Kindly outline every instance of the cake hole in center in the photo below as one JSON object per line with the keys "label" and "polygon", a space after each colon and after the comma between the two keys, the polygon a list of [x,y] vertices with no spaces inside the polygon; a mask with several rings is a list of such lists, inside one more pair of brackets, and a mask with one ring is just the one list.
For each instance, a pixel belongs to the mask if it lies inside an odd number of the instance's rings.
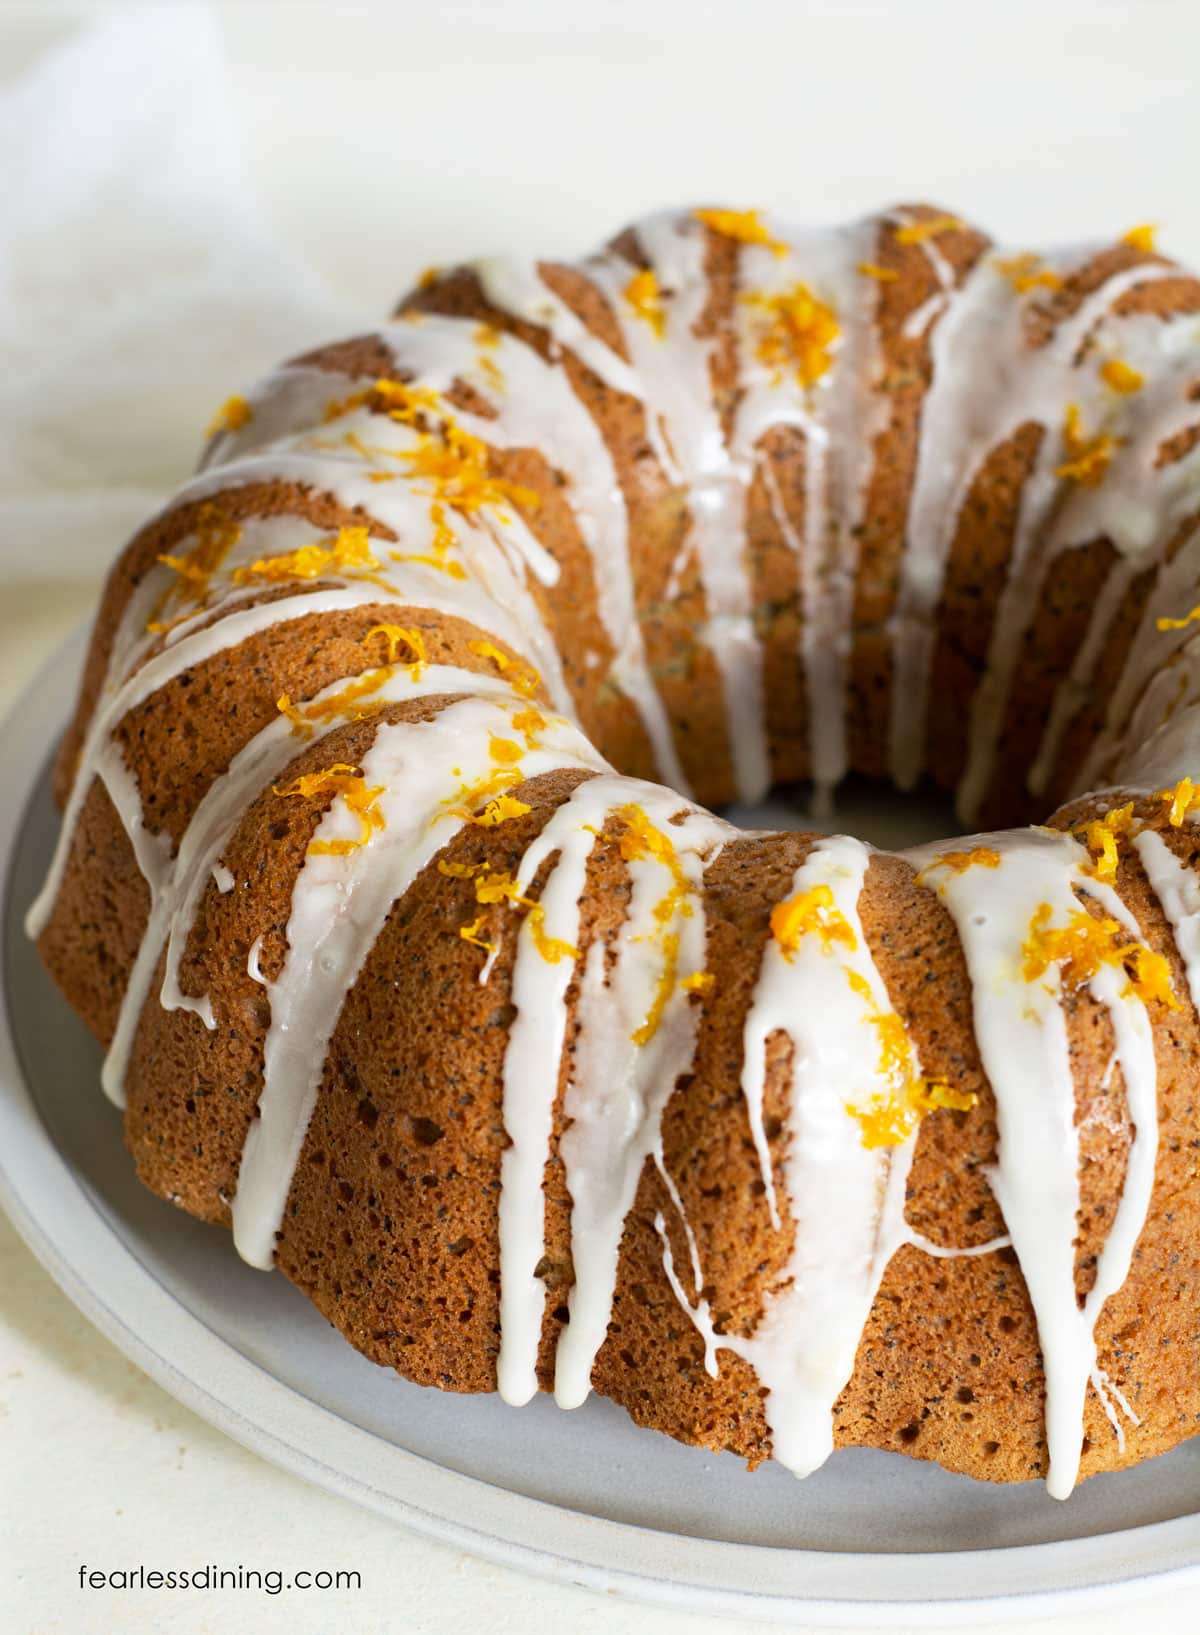
{"label": "cake hole in center", "polygon": [[897,792],[891,785],[852,774],[836,789],[832,813],[814,816],[813,789],[808,782],[775,791],[763,802],[750,804],[735,803],[721,809],[721,815],[742,828],[848,834],[882,849],[895,850],[959,836],[964,832],[950,796],[927,783],[911,793]]}

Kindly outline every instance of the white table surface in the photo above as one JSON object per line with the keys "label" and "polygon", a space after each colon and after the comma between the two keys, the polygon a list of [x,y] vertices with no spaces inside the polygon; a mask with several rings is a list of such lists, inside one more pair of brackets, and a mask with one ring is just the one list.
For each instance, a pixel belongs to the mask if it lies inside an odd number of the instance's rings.
{"label": "white table surface", "polygon": [[[351,296],[379,310],[419,267],[457,254],[523,244],[559,252],[587,246],[642,208],[700,199],[768,205],[821,220],[920,195],[956,207],[1019,244],[1097,235],[1147,220],[1165,223],[1167,248],[1200,262],[1200,197],[1194,185],[1200,9],[1181,0],[1058,0],[1058,4],[707,4],[428,1],[408,7],[259,3],[223,7],[236,105],[255,176],[273,223]],[[180,1407],[89,1328],[0,1218],[0,1628],[8,1635],[142,1631],[312,1632],[596,1630],[698,1635],[732,1626],[537,1582],[408,1535],[263,1464]],[[78,1567],[202,1563],[355,1570],[363,1577],[356,1592],[80,1592]],[[91,606],[93,585],[24,579],[0,599],[0,711],[38,661]],[[69,29],[85,6],[0,4],[0,83]],[[1172,1591],[1118,1613],[1054,1619],[1054,1631],[1099,1635],[1153,1621],[1164,1633],[1194,1629],[1197,1594]]]}

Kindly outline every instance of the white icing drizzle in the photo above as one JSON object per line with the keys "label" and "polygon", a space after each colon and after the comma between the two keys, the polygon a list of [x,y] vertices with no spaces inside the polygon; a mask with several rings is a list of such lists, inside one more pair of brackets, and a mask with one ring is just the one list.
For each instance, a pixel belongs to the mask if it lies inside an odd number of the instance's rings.
{"label": "white icing drizzle", "polygon": [[[621,1027],[632,1035],[645,1019],[648,972],[662,967],[650,941],[634,944],[628,921],[619,936],[609,1001],[620,1008],[620,1018],[604,1017],[602,1005],[581,1010],[579,1048],[595,1073],[578,1060],[568,1092],[568,1112],[581,1123],[561,1144],[573,1201],[572,1253],[578,1255],[568,1335],[578,1327],[580,1337],[560,1342],[562,1400],[569,1406],[586,1397],[593,1359],[607,1329],[621,1230],[645,1157],[656,1147],[660,1114],[691,1049],[691,1007],[684,995],[671,994],[655,1037],[642,1047],[616,1039]],[[506,1401],[524,1404],[537,1390],[536,1363],[547,1292],[536,1271],[544,1252],[543,1171],[549,1152],[568,1018],[566,999],[578,962],[568,956],[552,962],[541,956],[528,919],[519,933],[510,995],[516,1012],[509,1034],[503,1073],[504,1122],[511,1142],[503,1154],[499,1214],[501,1266],[501,1341],[497,1387]],[[689,878],[699,885],[699,854],[734,832],[718,820],[693,809],[682,825],[670,820],[689,809],[682,798],[654,785],[613,775],[587,781],[556,811],[523,858],[516,879],[524,893],[548,859],[558,858],[540,896],[544,934],[577,948],[588,858],[609,814],[636,805],[673,843]],[[638,935],[653,929],[648,913],[670,888],[671,876],[662,864],[631,861]],[[689,956],[702,960],[704,940],[700,897],[689,896],[690,915],[676,915],[682,976]],[[604,980],[603,953],[584,962],[587,992]],[[593,1042],[600,1028],[614,1054],[604,1059]],[[589,1243],[576,1228],[575,1210],[587,1220]],[[616,1159],[616,1173],[607,1172],[606,1163]]]}
{"label": "white icing drizzle", "polygon": [[[931,335],[932,380],[923,403],[917,461],[892,632],[894,673],[892,690],[891,759],[893,776],[901,787],[912,787],[923,766],[929,683],[937,613],[952,541],[964,500],[986,457],[1028,422],[1046,428],[1037,458],[1024,486],[1003,598],[985,676],[974,703],[971,757],[959,795],[967,812],[982,795],[1011,675],[1042,580],[1026,564],[1050,507],[1063,486],[1054,473],[1063,459],[1060,437],[1068,403],[1079,402],[1089,430],[1108,409],[1094,355],[1080,361],[1081,346],[1125,291],[1169,274],[1170,268],[1143,264],[1109,277],[1039,348],[1028,345],[1023,332],[1027,305],[995,264],[999,251],[985,255],[952,293]],[[1088,259],[1089,251],[1054,258],[1064,274]],[[1114,520],[1117,547],[1134,548]]]}
{"label": "white icing drizzle", "polygon": [[[779,1285],[767,1298],[762,1316],[750,1337],[728,1334],[707,1339],[750,1361],[768,1394],[765,1405],[774,1456],[799,1476],[821,1465],[833,1449],[833,1408],[852,1373],[860,1337],[887,1264],[898,1247],[911,1239],[904,1221],[905,1188],[916,1136],[895,1147],[867,1148],[853,1110],[894,1089],[881,1071],[881,1043],[863,996],[849,981],[851,973],[868,988],[878,1014],[891,1014],[891,1001],[868,947],[857,903],[870,861],[870,848],[850,837],[834,836],[818,841],[794,875],[790,896],[828,887],[835,912],[851,930],[853,945],[804,934],[790,957],[772,937],[766,946],[746,1023],[742,1083],[775,1226],[780,1215],[762,1123],[767,1040],[780,1031],[791,1040],[792,1067],[785,1180],[794,1227],[794,1246]],[[703,1334],[708,1314],[685,1300],[684,1305]]]}
{"label": "white icing drizzle", "polygon": [[988,1178],[1004,1217],[1036,1317],[1046,1383],[1047,1488],[1053,1497],[1066,1498],[1078,1476],[1085,1391],[1097,1368],[1094,1329],[1105,1300],[1123,1284],[1149,1207],[1157,1147],[1156,1069],[1151,1028],[1143,1003],[1130,992],[1125,971],[1103,965],[1088,985],[1111,1019],[1134,1133],[1120,1202],[1096,1266],[1095,1284],[1080,1307],[1075,1292],[1075,1249],[1080,1196],[1074,1086],[1058,965],[1031,981],[1023,975],[1023,948],[1040,905],[1050,905],[1053,924],[1063,925],[1080,907],[1077,891],[1086,892],[1135,937],[1141,933],[1115,892],[1084,872],[1089,856],[1074,838],[1051,830],[1033,829],[972,837],[964,845],[986,847],[998,854],[998,866],[973,865],[960,871],[936,861],[942,848],[926,847],[905,854],[938,893],[955,922],[972,984],[974,1030],[984,1070],[996,1096],[998,1159]]}
{"label": "white icing drizzle", "polygon": [[661,926],[654,912],[673,887],[673,875],[658,858],[636,858],[628,864],[633,893],[612,953],[597,939],[589,949],[580,988],[576,1053],[563,1111],[571,1121],[559,1145],[572,1202],[571,1233],[574,1282],[568,1297],[569,1323],[558,1339],[554,1396],[561,1407],[576,1407],[589,1395],[592,1366],[609,1328],[622,1233],[647,1156],[661,1157],[661,1118],[677,1081],[692,1065],[699,1014],[687,991],[676,983],[667,997],[652,1038],[640,1043],[635,1036],[647,1020],[647,995],[654,993],[663,959],[655,932],[678,935],[678,974],[683,977],[703,970],[706,937],[702,895],[704,853],[728,833],[724,825],[702,813],[693,813],[682,827],[670,827],[664,811],[672,803],[642,791],[639,805],[675,843],[679,866],[690,889],[669,921]]}
{"label": "white icing drizzle", "polygon": [[[189,996],[180,988],[179,969],[198,906],[217,860],[229,844],[247,808],[263,789],[276,780],[302,749],[287,718],[279,716],[248,741],[208,789],[192,815],[174,857],[155,870],[142,869],[151,893],[150,913],[137,956],[128,977],[114,1033],[102,1068],[102,1085],[116,1105],[124,1104],[124,1081],[138,1022],[165,945],[166,959],[160,999],[164,1009],[184,1009],[198,1015],[210,1030],[217,1026],[208,996]],[[396,670],[371,697],[382,704],[439,694],[508,692],[501,681],[449,667],[430,665],[416,681],[405,668]],[[312,743],[344,723],[345,717],[333,716],[310,723]],[[348,678],[343,677],[318,693],[312,702],[319,704],[345,690]]]}
{"label": "white icing drizzle", "polygon": [[635,399],[642,395],[639,374],[597,337],[543,280],[537,261],[508,257],[480,258],[468,264],[478,279],[486,299],[493,307],[545,329],[557,346],[573,353],[607,385]]}
{"label": "white icing drizzle", "polygon": [[127,784],[123,796],[118,785],[125,774],[121,757],[110,739],[124,717],[158,690],[183,672],[283,621],[388,600],[387,593],[372,585],[308,592],[234,612],[172,644],[147,661],[122,684],[98,701],[85,738],[47,878],[26,915],[26,930],[31,937],[39,936],[50,919],[69,857],[79,817],[95,776],[101,777],[113,798],[138,855],[139,866],[155,874],[155,866],[147,861],[136,838],[141,828],[140,805]]}
{"label": "white icing drizzle", "polygon": [[1133,837],[1133,843],[1150,884],[1171,927],[1177,949],[1184,967],[1192,1003],[1200,1012],[1200,882],[1162,837],[1153,829],[1144,829]]}
{"label": "white icing drizzle", "polygon": [[[432,722],[382,724],[360,763],[365,784],[382,788],[378,807],[384,821],[365,844],[345,854],[307,853],[293,888],[285,964],[277,979],[266,986],[272,1015],[264,1046],[263,1083],[257,1115],[247,1134],[232,1211],[235,1245],[248,1263],[269,1268],[292,1179],[321,1082],[327,1052],[347,993],[354,984],[391,908],[464,824],[451,810],[457,790],[482,780],[493,767],[489,752],[492,735],[511,732],[511,714],[495,701],[472,698],[452,703]],[[526,751],[518,765],[527,779],[560,767],[596,768],[604,766],[576,729],[560,719],[551,719],[537,748]],[[338,796],[318,824],[313,841],[353,840],[360,831],[359,819]]]}

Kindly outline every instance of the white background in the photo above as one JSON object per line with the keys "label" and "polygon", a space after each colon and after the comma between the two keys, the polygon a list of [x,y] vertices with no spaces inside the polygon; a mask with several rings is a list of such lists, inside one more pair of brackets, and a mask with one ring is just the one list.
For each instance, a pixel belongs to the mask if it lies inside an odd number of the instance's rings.
{"label": "white background", "polygon": [[[1167,250],[1200,262],[1200,192],[1194,179],[1200,122],[1200,7],[1182,0],[858,4],[644,3],[432,0],[387,6],[260,3],[222,6],[237,121],[262,202],[274,227],[351,299],[380,312],[426,263],[513,246],[564,253],[587,248],[646,208],[687,201],[770,206],[799,219],[835,219],[903,199],[927,198],[968,215],[1017,247],[1117,233],[1138,221],[1162,222]],[[90,1330],[0,1220],[0,1628],[6,1633],[141,1631],[636,1631],[673,1635],[730,1627],[536,1583],[405,1535],[264,1465],[182,1410]],[[77,1567],[157,1561],[358,1569],[364,1588],[356,1594],[81,1595]],[[0,597],[0,709],[41,655],[90,605],[93,583],[34,577]],[[11,80],[92,7],[0,3],[0,82]],[[1055,1620],[1056,1631],[1193,1628],[1196,1596],[1176,1591],[1119,1614]],[[21,546],[0,540],[0,562]]]}

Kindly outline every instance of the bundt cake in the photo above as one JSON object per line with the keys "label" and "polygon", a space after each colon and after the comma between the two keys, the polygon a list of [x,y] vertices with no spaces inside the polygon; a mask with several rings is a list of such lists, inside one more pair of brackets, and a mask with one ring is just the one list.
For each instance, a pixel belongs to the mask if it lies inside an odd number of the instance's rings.
{"label": "bundt cake", "polygon": [[[996,1481],[1044,1476],[1052,1493],[1169,1448],[1200,1425],[1200,792],[1189,782],[1200,732],[1200,284],[1158,253],[1149,227],[1100,248],[1003,253],[960,217],[913,205],[835,231],[793,232],[762,212],[701,209],[652,216],[578,264],[493,259],[427,273],[383,329],[300,357],[217,414],[200,472],[132,541],[111,572],[56,776],[63,830],[29,927],[63,993],[108,1048],[103,1075],[143,1182],[194,1216],[229,1226],[245,1259],[281,1269],[362,1353],[420,1383],[577,1405],[593,1388],[678,1439],[811,1472],[837,1444],[890,1448]],[[703,808],[808,779],[827,796],[849,770],[908,788],[927,776],[990,832],[892,855],[844,835],[743,832]]]}

